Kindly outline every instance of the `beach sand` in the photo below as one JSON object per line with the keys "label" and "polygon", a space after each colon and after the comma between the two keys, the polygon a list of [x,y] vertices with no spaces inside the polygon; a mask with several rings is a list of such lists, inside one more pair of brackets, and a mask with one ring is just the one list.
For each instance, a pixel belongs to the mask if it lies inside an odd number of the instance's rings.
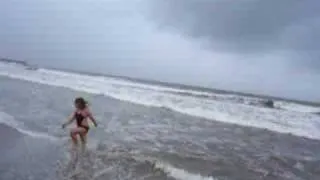
{"label": "beach sand", "polygon": [[39,180],[52,179],[56,174],[55,172],[56,168],[57,160],[61,158],[61,154],[58,146],[46,140],[27,136],[12,128],[4,124],[0,124],[0,151],[1,155],[0,162],[0,174],[1,180],[12,179]]}

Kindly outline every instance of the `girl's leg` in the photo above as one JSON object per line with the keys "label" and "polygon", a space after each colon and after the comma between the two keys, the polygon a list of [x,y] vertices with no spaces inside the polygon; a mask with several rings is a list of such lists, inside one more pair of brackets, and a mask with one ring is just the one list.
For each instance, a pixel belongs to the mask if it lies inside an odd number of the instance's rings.
{"label": "girl's leg", "polygon": [[87,132],[82,133],[80,134],[80,138],[83,145],[84,144],[85,145],[87,141]]}
{"label": "girl's leg", "polygon": [[76,127],[76,128],[71,129],[70,135],[72,139],[74,145],[77,145],[78,143],[77,138],[78,133],[80,136],[80,138],[85,131],[86,133],[86,130],[85,129],[80,127]]}
{"label": "girl's leg", "polygon": [[77,137],[77,128],[73,128],[72,130],[71,128],[70,135],[70,136],[72,140],[74,146],[76,146],[78,144]]}
{"label": "girl's leg", "polygon": [[87,132],[89,132],[85,129],[83,128],[81,129],[85,130],[79,133],[82,144],[82,152],[84,152],[86,147],[87,137]]}

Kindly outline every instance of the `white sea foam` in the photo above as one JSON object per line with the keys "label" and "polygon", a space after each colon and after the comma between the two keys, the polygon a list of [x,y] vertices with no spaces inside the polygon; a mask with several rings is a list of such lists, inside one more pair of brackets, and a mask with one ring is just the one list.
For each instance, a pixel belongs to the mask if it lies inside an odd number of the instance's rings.
{"label": "white sea foam", "polygon": [[52,141],[56,141],[59,139],[46,133],[41,132],[37,132],[29,130],[24,126],[24,124],[15,120],[14,117],[6,113],[0,111],[0,123],[4,124],[11,127],[15,129],[19,132],[25,135],[30,136],[36,138],[44,139]]}
{"label": "white sea foam", "polygon": [[[163,87],[159,85],[154,85],[146,84],[125,80],[100,76],[92,76],[81,74],[53,70],[41,69],[34,71],[27,70],[19,66],[7,65],[0,62],[0,75],[23,80],[49,85],[63,87],[95,94],[101,94],[121,100],[147,106],[160,107],[168,108],[178,112],[194,116],[202,117],[206,119],[241,125],[268,129],[274,131],[285,133],[290,133],[301,136],[312,138],[320,139],[319,120],[319,116],[307,113],[306,109],[310,109],[311,106],[300,105],[292,103],[282,103],[276,102],[276,106],[285,107],[293,106],[295,111],[288,111],[273,109],[262,108],[234,102],[227,99],[234,98],[241,98],[247,101],[257,100],[257,99],[234,95],[226,95],[178,89],[174,88]],[[226,100],[221,101],[208,98],[207,99],[194,96],[189,96],[176,94],[176,92],[183,93],[190,93],[194,95],[200,95],[225,97]]]}
{"label": "white sea foam", "polygon": [[292,111],[301,112],[312,113],[316,113],[320,112],[320,107],[318,107],[302,105],[294,103],[290,103],[282,101],[276,101],[275,103],[275,107],[276,107],[287,110]]}
{"label": "white sea foam", "polygon": [[199,174],[194,174],[182,169],[177,168],[167,163],[157,162],[155,162],[155,168],[158,168],[164,171],[167,175],[172,177],[178,180],[217,180],[214,178],[209,176],[205,177]]}
{"label": "white sea foam", "polygon": [[[191,173],[186,170],[175,167],[168,163],[159,160],[154,158],[136,155],[134,155],[130,153],[122,152],[108,153],[104,152],[104,153],[98,155],[100,156],[104,156],[110,161],[117,159],[129,159],[133,158],[138,161],[142,163],[144,163],[149,162],[153,167],[152,171],[157,171],[159,170],[165,173],[166,176],[171,177],[178,180],[217,180],[217,179],[211,176],[204,176],[200,174]],[[94,172],[92,180],[93,179],[97,179],[102,177],[105,175],[115,173],[122,175],[124,175],[128,177],[132,177],[132,175],[126,171],[122,174],[121,171],[117,170],[119,166],[108,165],[104,165],[103,163],[99,165],[103,168],[101,168],[95,172]],[[151,171],[148,173],[139,178],[143,179],[143,177],[150,177],[155,173]],[[87,169],[82,169],[84,170],[80,171],[86,173]],[[137,168],[134,166],[132,166],[132,168]],[[70,173],[73,175],[75,172]]]}

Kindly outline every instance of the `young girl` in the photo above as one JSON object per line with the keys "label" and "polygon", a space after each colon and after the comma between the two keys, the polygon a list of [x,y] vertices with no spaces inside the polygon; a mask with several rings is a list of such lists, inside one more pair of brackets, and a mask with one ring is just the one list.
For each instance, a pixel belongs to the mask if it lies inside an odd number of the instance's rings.
{"label": "young girl", "polygon": [[74,145],[77,145],[78,143],[77,139],[77,135],[79,135],[83,144],[87,143],[86,142],[86,136],[89,130],[88,118],[90,118],[96,127],[97,125],[96,120],[95,120],[90,111],[88,107],[87,108],[87,103],[83,98],[79,97],[80,98],[76,98],[74,102],[75,107],[75,111],[71,114],[67,122],[61,126],[64,128],[75,120],[76,120],[77,127],[71,129],[70,135],[72,139]]}

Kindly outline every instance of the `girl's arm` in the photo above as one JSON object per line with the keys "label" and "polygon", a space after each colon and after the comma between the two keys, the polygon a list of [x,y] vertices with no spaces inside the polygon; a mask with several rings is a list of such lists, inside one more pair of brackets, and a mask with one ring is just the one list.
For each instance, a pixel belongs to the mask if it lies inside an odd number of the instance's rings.
{"label": "girl's arm", "polygon": [[88,110],[87,114],[88,112],[88,117],[89,117],[96,127],[97,127],[97,123],[91,112]]}
{"label": "girl's arm", "polygon": [[62,128],[64,128],[68,125],[72,123],[75,118],[74,119],[75,115],[75,112],[73,112],[68,118],[67,122],[62,125]]}

